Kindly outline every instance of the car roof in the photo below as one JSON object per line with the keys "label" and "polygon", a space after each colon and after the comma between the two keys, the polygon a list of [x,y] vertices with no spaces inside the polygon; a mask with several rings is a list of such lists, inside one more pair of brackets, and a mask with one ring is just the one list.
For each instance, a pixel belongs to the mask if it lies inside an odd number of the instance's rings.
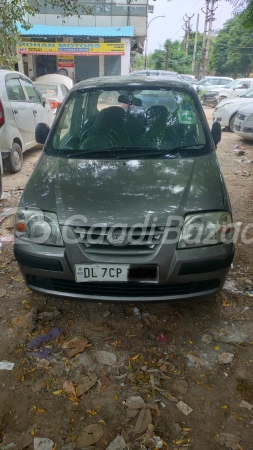
{"label": "car roof", "polygon": [[149,88],[153,89],[155,87],[161,88],[172,87],[183,87],[187,89],[192,91],[192,88],[190,88],[188,83],[179,76],[178,75],[168,74],[168,76],[159,77],[150,75],[148,76],[144,75],[122,76],[109,76],[97,78],[93,78],[82,81],[75,85],[72,90],[89,89],[101,88],[104,89],[109,88],[120,89],[124,89],[124,87],[133,87],[137,88],[139,86],[143,88]]}

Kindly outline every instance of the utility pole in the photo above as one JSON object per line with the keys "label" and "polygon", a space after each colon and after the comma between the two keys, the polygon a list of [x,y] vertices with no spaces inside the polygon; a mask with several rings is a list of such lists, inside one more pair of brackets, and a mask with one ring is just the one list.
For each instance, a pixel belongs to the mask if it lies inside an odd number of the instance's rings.
{"label": "utility pole", "polygon": [[202,11],[205,15],[204,33],[203,36],[202,52],[200,64],[200,74],[201,76],[204,75],[204,70],[205,60],[206,50],[207,32],[209,20],[209,8],[211,0],[206,0],[206,6],[205,11],[202,7]]}
{"label": "utility pole", "polygon": [[198,14],[197,17],[196,30],[195,35],[194,50],[193,54],[192,69],[192,73],[193,75],[195,71],[196,59],[197,52],[198,36],[199,24],[200,14]]}
{"label": "utility pole", "polygon": [[215,9],[215,4],[216,4],[218,0],[211,0],[211,4],[209,20],[208,34],[207,38],[205,55],[204,66],[204,74],[206,75],[208,72],[209,60],[210,52],[210,48],[212,29],[213,22],[215,19],[215,12],[217,8],[217,6]]}
{"label": "utility pole", "polygon": [[170,53],[170,42],[167,42],[166,45],[166,57],[165,70],[168,70],[168,66]]}
{"label": "utility pole", "polygon": [[191,27],[191,19],[194,17],[194,13],[190,18],[186,13],[186,19],[184,18],[185,25],[182,27],[185,32],[185,36],[184,40],[185,44],[185,50],[187,56],[188,54],[189,44],[190,38],[190,34],[192,30]]}

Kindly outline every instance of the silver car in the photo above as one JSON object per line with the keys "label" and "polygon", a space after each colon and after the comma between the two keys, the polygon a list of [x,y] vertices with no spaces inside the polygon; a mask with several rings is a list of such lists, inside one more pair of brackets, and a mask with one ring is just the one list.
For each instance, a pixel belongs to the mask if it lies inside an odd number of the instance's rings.
{"label": "silver car", "polygon": [[33,291],[53,296],[87,299],[139,301],[167,300],[196,297],[217,292],[223,285],[234,255],[233,230],[230,203],[215,151],[216,145],[221,140],[221,127],[215,122],[211,133],[198,97],[193,88],[175,74],[169,78],[145,76],[107,77],[87,80],[76,85],[67,96],[51,129],[45,124],[38,124],[36,131],[37,142],[44,144],[42,156],[29,181],[22,197],[16,217],[14,252],[27,285]]}

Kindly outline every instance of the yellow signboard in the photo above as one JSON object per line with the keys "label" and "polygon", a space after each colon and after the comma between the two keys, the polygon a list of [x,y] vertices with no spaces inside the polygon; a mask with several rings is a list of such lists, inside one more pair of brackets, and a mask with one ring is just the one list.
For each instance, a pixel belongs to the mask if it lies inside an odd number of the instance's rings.
{"label": "yellow signboard", "polygon": [[72,55],[67,55],[60,56],[58,55],[57,59],[57,63],[58,67],[74,67],[74,56]]}
{"label": "yellow signboard", "polygon": [[109,55],[113,55],[117,56],[125,54],[125,43],[61,43],[39,42],[23,42],[19,47],[19,54],[41,54],[62,56],[63,55],[90,56]]}

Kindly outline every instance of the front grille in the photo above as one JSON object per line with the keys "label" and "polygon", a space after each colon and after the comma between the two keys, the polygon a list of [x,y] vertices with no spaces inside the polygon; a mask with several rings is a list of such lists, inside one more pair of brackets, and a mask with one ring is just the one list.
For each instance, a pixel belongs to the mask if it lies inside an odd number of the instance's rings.
{"label": "front grille", "polygon": [[43,288],[49,290],[72,295],[81,295],[95,297],[109,297],[119,299],[122,297],[162,297],[183,296],[189,294],[195,294],[208,291],[219,288],[221,282],[217,279],[214,279],[196,282],[192,282],[180,284],[159,284],[153,285],[142,283],[103,283],[76,283],[75,281],[58,279],[49,279],[42,277],[38,277],[29,275],[27,280],[29,285]]}
{"label": "front grille", "polygon": [[245,118],[246,116],[238,112],[236,116],[239,120],[245,120]]}
{"label": "front grille", "polygon": [[241,129],[241,127],[235,124],[234,123],[234,128],[236,131],[240,131]]}
{"label": "front grille", "polygon": [[74,232],[79,241],[83,245],[85,253],[93,254],[120,255],[138,255],[153,254],[161,244],[165,231],[165,227],[148,227],[144,230],[141,228],[130,229],[114,228],[113,230],[109,227],[99,227],[75,227]]}
{"label": "front grille", "polygon": [[243,132],[248,133],[253,133],[253,128],[247,127],[246,126],[243,130]]}

